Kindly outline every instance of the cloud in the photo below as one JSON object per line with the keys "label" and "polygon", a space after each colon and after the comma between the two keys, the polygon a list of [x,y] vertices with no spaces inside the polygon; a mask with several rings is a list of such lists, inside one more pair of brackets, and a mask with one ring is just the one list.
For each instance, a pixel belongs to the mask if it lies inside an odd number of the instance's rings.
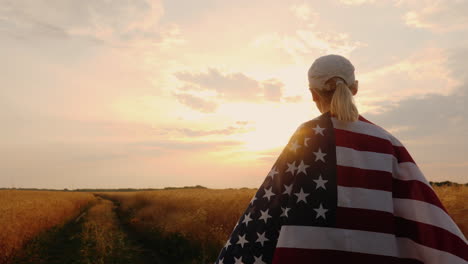
{"label": "cloud", "polygon": [[296,4],[290,7],[290,11],[299,19],[313,23],[315,23],[318,19],[318,13],[312,11],[310,7],[310,6],[305,3],[301,3],[303,4]]}
{"label": "cloud", "polygon": [[387,107],[392,107],[394,103],[402,100],[408,98],[433,94],[448,95],[452,93],[460,83],[459,79],[454,76],[447,67],[448,60],[446,50],[439,48],[428,48],[420,51],[412,55],[394,63],[357,75],[357,79],[360,80],[360,88],[359,95],[364,95],[358,100],[371,108],[381,108],[372,111],[379,111]]}
{"label": "cloud", "polygon": [[271,79],[263,82],[264,91],[264,95],[267,100],[274,101],[280,101],[280,100],[282,96],[282,89],[285,85],[280,81],[276,79]]}
{"label": "cloud", "polygon": [[464,159],[468,154],[468,144],[466,137],[468,130],[468,109],[466,105],[468,98],[468,74],[465,70],[468,66],[468,49],[447,50],[447,58],[445,65],[450,76],[458,80],[459,85],[454,88],[453,92],[447,95],[431,93],[421,97],[409,97],[398,102],[381,113],[375,114],[367,113],[366,117],[400,137],[409,150],[415,150],[413,158],[418,162],[418,157],[425,157],[424,166],[428,166],[425,172],[431,178],[437,180],[445,180],[447,176],[458,181],[463,181],[465,170],[456,170],[453,165],[451,171],[457,175],[440,175],[441,170],[434,170],[433,167],[440,163],[448,164],[462,164],[468,170]]}
{"label": "cloud", "polygon": [[302,96],[297,95],[299,96],[294,96],[284,97],[284,100],[289,103],[294,103],[302,101]]}
{"label": "cloud", "polygon": [[[446,0],[442,1],[426,1],[422,8],[421,7],[420,3],[415,7],[414,7],[404,15],[404,20],[407,25],[412,27],[429,29],[436,32],[446,32],[459,31],[468,29],[468,16],[466,15],[468,12],[468,1]],[[410,4],[409,1],[402,1],[403,3]]]}
{"label": "cloud", "polygon": [[374,3],[377,1],[373,0],[339,0],[340,3],[347,5],[361,5],[370,3]]}
{"label": "cloud", "polygon": [[[242,73],[222,73],[218,70],[214,68],[210,68],[205,72],[197,72],[193,73],[188,71],[174,73],[174,76],[185,84],[179,90],[187,92],[194,91],[199,92],[201,91],[214,92],[216,99],[231,102],[251,102],[274,101],[279,102],[282,97],[282,91],[284,84],[280,80],[273,78],[263,81],[259,81],[247,76]],[[215,102],[206,101],[189,93],[175,95],[180,102],[187,105],[192,108],[204,112],[212,112],[216,110]]]}
{"label": "cloud", "polygon": [[17,38],[48,38],[79,37],[93,40],[97,42],[109,44],[116,47],[124,45],[140,45],[142,41],[147,45],[157,45],[164,46],[184,43],[180,35],[180,30],[175,24],[161,25],[160,20],[164,13],[163,4],[159,1],[136,0],[132,1],[120,0],[116,1],[96,0],[72,1],[74,0],[52,1],[40,0],[34,1],[16,0],[14,1],[3,1],[0,10],[0,30]]}
{"label": "cloud", "polygon": [[244,133],[252,131],[252,128],[245,128],[247,122],[236,122],[236,126],[229,126],[225,128],[220,129],[208,130],[199,130],[188,128],[182,128],[178,127],[172,128],[160,128],[157,133],[161,135],[181,135],[192,138],[195,137],[200,137],[216,135],[224,135],[222,136]]}
{"label": "cloud", "polygon": [[181,141],[183,140],[152,140],[135,142],[127,145],[129,146],[138,149],[138,151],[143,152],[153,153],[159,155],[164,153],[182,151],[190,151],[188,152],[197,151],[215,151],[222,150],[236,146],[242,145],[244,143],[237,141],[229,141],[225,140],[217,141],[212,140],[206,141],[195,140],[191,139],[192,140]]}
{"label": "cloud", "polygon": [[279,49],[287,53],[288,55],[293,57],[295,61],[303,62],[304,58],[317,57],[318,55],[331,54],[340,54],[344,56],[347,56],[357,48],[366,46],[366,44],[362,42],[353,40],[348,33],[329,31],[321,31],[316,28],[314,24],[308,24],[290,33],[283,33],[281,34],[277,32],[262,34],[253,39],[251,43],[252,46],[258,48],[265,48],[269,49],[274,48]]}
{"label": "cloud", "polygon": [[216,69],[210,67],[207,72],[194,73],[186,72],[176,72],[174,75],[180,80],[193,85],[196,85],[206,90],[212,90],[217,92],[219,97],[224,98],[228,98],[231,100],[251,100],[255,101],[258,100],[261,94],[262,90],[259,82],[241,73],[233,73],[223,74]]}
{"label": "cloud", "polygon": [[174,94],[178,101],[183,104],[195,110],[197,110],[204,113],[211,113],[215,112],[218,107],[218,106],[215,102],[209,101],[199,97],[186,93],[182,93],[180,94]]}

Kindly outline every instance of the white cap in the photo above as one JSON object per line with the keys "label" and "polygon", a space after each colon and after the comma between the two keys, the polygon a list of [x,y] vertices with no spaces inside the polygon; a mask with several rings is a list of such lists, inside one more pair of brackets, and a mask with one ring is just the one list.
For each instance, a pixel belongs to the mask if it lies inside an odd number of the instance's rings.
{"label": "white cap", "polygon": [[342,56],[338,55],[331,54],[317,58],[313,63],[309,69],[308,74],[309,86],[322,91],[326,90],[325,83],[328,80],[333,77],[341,77],[349,87],[355,83],[354,67],[349,60]]}

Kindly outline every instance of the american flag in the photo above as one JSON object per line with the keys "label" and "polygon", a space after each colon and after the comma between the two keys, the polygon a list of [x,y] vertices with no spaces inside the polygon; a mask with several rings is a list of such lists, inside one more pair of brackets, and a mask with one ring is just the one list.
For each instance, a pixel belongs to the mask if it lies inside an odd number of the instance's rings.
{"label": "american flag", "polygon": [[423,263],[446,264],[468,263],[468,247],[467,240],[449,215],[432,188],[408,152],[398,139],[385,130],[360,116],[358,121],[349,123],[337,120],[328,112],[299,126],[278,158],[238,222],[216,260],[215,264],[314,263],[376,263],[383,264],[390,263],[419,264]]}

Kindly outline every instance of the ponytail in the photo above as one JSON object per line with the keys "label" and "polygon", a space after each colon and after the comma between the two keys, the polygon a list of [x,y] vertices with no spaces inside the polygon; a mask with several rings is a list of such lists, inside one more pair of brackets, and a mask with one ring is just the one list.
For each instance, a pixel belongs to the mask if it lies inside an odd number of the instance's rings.
{"label": "ponytail", "polygon": [[343,80],[336,80],[336,88],[331,99],[330,107],[330,111],[332,115],[336,116],[337,119],[341,121],[350,121],[350,122],[358,120],[359,114],[357,108],[354,103],[353,96],[348,86],[345,84]]}

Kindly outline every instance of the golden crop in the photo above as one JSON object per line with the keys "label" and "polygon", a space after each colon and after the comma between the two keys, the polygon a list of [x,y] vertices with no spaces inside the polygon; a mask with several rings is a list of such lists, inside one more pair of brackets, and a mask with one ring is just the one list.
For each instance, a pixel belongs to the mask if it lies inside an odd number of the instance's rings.
{"label": "golden crop", "polygon": [[[109,196],[120,201],[122,210],[132,215],[131,224],[142,230],[148,230],[155,227],[159,228],[168,233],[177,232],[192,240],[200,242],[203,246],[211,242],[222,246],[225,242],[239,218],[247,207],[256,190],[252,189],[229,190],[197,189],[168,190],[126,193],[114,193]],[[433,187],[449,213],[465,235],[468,235],[468,206],[465,200],[468,196],[468,186],[460,186],[456,187]]]}
{"label": "golden crop", "polygon": [[9,190],[0,190],[0,263],[5,263],[11,258],[15,251],[19,249],[29,240],[40,233],[54,226],[62,224],[78,214],[94,197],[91,193],[86,193],[58,192],[52,191],[31,191]]}
{"label": "golden crop", "polygon": [[441,187],[435,186],[433,187],[438,196],[450,215],[458,225],[465,236],[468,237],[468,204],[466,200],[468,199],[468,186],[464,185],[458,186],[445,186]]}
{"label": "golden crop", "polygon": [[209,189],[186,189],[184,190],[169,190],[151,191],[121,194],[117,193],[112,193],[111,197],[119,200],[123,211],[132,213],[131,225],[137,226],[142,230],[156,228],[163,230],[164,232],[171,233],[177,232],[189,239],[198,241],[204,249],[209,243],[223,244],[232,231],[241,214],[243,213],[256,191],[252,189],[227,189],[223,190]]}

